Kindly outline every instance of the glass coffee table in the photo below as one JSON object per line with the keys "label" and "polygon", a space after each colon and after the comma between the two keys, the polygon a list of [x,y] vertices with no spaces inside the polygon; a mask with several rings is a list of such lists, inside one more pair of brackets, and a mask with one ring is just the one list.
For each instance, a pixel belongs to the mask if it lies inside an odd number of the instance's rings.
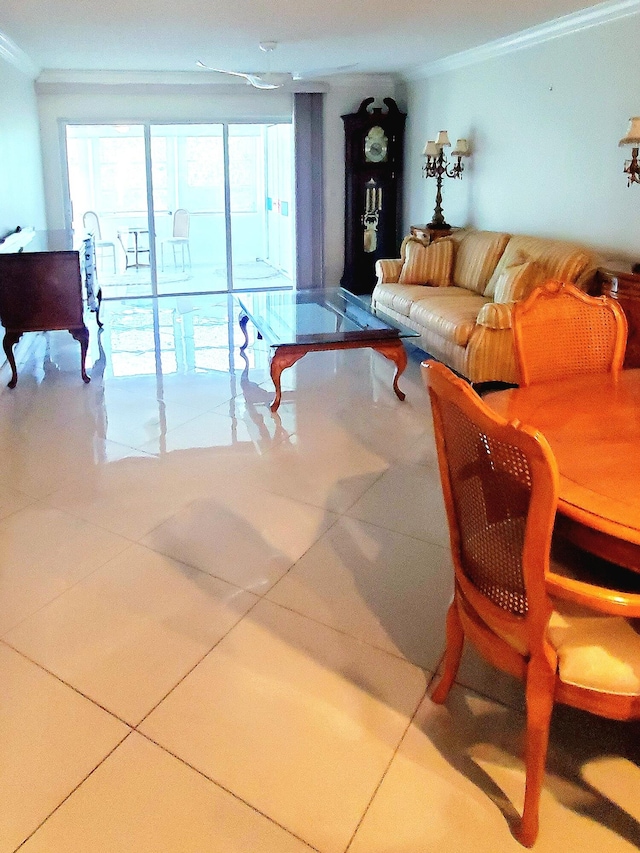
{"label": "glass coffee table", "polygon": [[382,313],[372,309],[367,299],[361,298],[342,288],[288,291],[277,290],[234,295],[240,307],[239,323],[245,336],[241,351],[248,346],[247,323],[251,321],[260,337],[265,339],[272,348],[270,371],[275,388],[275,396],[270,408],[275,413],[281,402],[281,373],[309,352],[362,348],[372,348],[396,364],[396,369],[393,381],[393,389],[400,400],[405,400],[405,394],[398,388],[398,380],[407,365],[407,355],[402,339],[419,337],[419,333],[402,326]]}

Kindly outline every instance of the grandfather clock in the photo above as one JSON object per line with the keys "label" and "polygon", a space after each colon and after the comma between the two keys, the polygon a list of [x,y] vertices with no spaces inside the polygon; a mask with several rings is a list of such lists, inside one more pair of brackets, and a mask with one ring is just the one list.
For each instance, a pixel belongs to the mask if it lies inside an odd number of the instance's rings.
{"label": "grandfather clock", "polygon": [[378,259],[396,257],[401,238],[400,227],[404,130],[406,115],[400,111],[392,98],[383,99],[386,109],[370,106],[376,101],[373,97],[363,100],[357,112],[342,116],[345,128],[345,262],[341,285],[352,292],[359,294],[371,293],[375,284],[375,263]]}

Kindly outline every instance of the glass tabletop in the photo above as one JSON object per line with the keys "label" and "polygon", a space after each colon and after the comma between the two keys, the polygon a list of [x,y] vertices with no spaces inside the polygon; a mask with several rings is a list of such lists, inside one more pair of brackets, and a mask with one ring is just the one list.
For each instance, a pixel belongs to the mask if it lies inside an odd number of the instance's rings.
{"label": "glass tabletop", "polygon": [[403,326],[381,312],[370,307],[369,298],[359,297],[342,288],[318,289],[311,290],[277,291],[265,291],[248,294],[234,294],[241,309],[271,346],[278,346],[344,342],[419,337],[419,333]]}

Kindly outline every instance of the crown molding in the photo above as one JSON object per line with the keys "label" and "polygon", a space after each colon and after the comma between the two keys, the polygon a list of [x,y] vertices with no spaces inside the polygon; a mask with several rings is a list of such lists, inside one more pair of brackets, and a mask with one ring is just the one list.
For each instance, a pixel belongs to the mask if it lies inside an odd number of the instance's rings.
{"label": "crown molding", "polygon": [[40,70],[25,52],[15,44],[9,36],[0,31],[0,58],[20,71],[32,78],[36,77]]}
{"label": "crown molding", "polygon": [[448,56],[430,63],[405,70],[402,75],[405,80],[414,81],[448,72],[492,59],[563,37],[640,13],[640,0],[609,0],[578,12],[566,15],[552,21],[523,30],[510,36],[498,39],[468,50]]}

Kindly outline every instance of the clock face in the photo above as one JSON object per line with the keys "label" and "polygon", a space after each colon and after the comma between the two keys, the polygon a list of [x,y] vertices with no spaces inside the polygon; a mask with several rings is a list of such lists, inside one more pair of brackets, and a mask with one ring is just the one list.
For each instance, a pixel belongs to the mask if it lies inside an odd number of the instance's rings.
{"label": "clock face", "polygon": [[375,126],[370,129],[365,138],[364,151],[366,161],[376,163],[387,161],[388,145],[388,140],[382,127]]}

